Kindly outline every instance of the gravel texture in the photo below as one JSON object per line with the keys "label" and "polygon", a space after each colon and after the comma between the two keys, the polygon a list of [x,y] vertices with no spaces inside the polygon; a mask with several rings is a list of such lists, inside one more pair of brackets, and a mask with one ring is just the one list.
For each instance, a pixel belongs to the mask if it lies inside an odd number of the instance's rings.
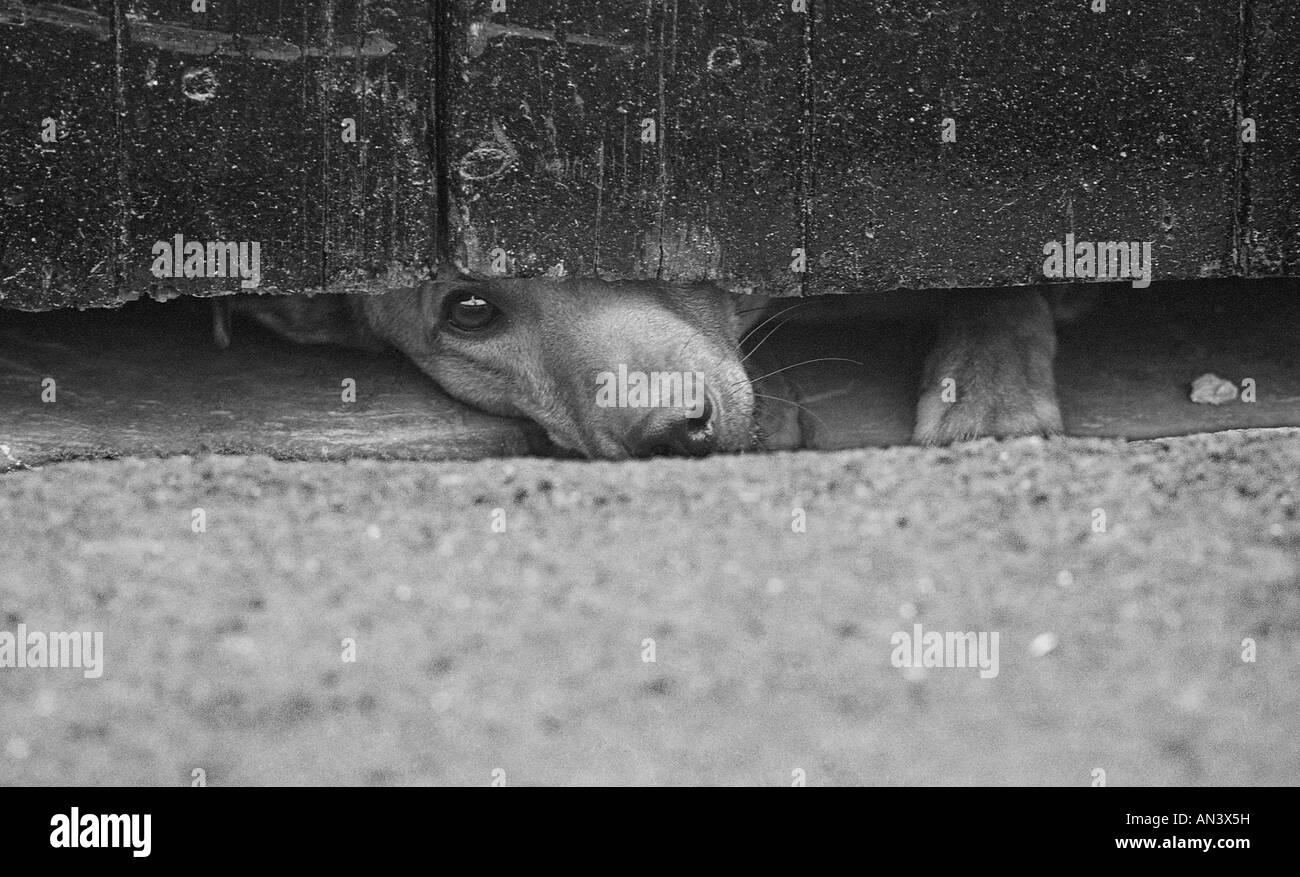
{"label": "gravel texture", "polygon": [[[536,784],[791,784],[801,771],[809,785],[925,783],[1036,784],[1133,784],[1271,784],[1300,782],[1300,430],[1277,428],[1131,443],[1097,439],[982,441],[954,449],[901,448],[613,464],[526,458],[472,462],[282,462],[263,457],[217,456],[62,463],[0,475],[0,630],[103,630],[106,668],[97,680],[75,669],[0,668],[0,783],[189,784],[199,768],[209,784],[490,784]],[[976,668],[894,668],[890,635],[921,623],[925,630],[998,633],[999,675],[985,679]],[[204,509],[206,531],[193,532],[194,508]],[[1245,639],[1255,642],[1255,661],[1242,660]],[[344,660],[345,639],[355,640],[355,661]]]}

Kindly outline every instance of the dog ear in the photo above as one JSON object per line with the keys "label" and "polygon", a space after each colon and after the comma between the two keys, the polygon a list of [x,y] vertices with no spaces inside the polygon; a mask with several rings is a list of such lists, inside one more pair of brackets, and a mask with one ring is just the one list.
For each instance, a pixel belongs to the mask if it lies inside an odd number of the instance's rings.
{"label": "dog ear", "polygon": [[386,349],[386,345],[370,330],[359,302],[354,295],[336,294],[321,294],[312,296],[244,296],[231,300],[230,309],[235,314],[247,315],[279,335],[300,344],[334,344],[374,351]]}

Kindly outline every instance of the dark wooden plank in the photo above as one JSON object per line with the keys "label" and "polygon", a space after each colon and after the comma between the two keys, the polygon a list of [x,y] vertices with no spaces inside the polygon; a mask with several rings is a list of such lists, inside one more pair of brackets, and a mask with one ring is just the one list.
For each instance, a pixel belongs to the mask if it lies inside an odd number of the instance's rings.
{"label": "dark wooden plank", "polygon": [[[36,310],[64,306],[115,303],[123,253],[122,232],[124,216],[115,139],[115,47],[109,36],[109,19],[97,13],[91,0],[71,0],[59,9],[38,14],[26,4],[0,2],[0,305]],[[42,139],[47,119],[52,120],[52,143]]]}
{"label": "dark wooden plank", "polygon": [[641,120],[658,116],[657,91],[647,52],[651,36],[644,0],[518,0],[509,4],[509,14],[489,14],[489,4],[457,0],[451,53],[457,68],[448,110],[451,128],[450,181],[454,194],[453,219],[460,262],[477,273],[500,273],[492,253],[504,254],[510,273],[600,274],[607,277],[644,276],[644,235],[653,232],[662,194],[656,146],[640,142]]}
{"label": "dark wooden plank", "polygon": [[[852,0],[822,0],[817,33],[817,194],[811,287],[819,292],[906,287],[986,286],[1041,280],[1044,244],[1074,231],[1079,241],[1152,241],[1157,277],[1196,277],[1234,272],[1233,253],[1235,141],[1232,114],[1238,46],[1237,4],[1189,4],[1175,0],[1111,1],[1101,14],[1078,0],[1048,0],[1031,4],[1001,0],[955,0],[949,3],[897,0],[865,5]],[[939,131],[946,117],[957,121],[957,141],[942,144]]]}
{"label": "dark wooden plank", "polygon": [[[800,277],[790,272],[791,250],[800,244],[800,145],[805,124],[801,108],[805,17],[768,1],[744,0],[699,4],[637,0],[562,2],[510,2],[508,14],[488,14],[489,4],[461,2],[456,56],[464,71],[452,100],[454,139],[452,174],[461,261],[474,272],[500,273],[492,252],[506,255],[510,274],[593,273],[608,277],[655,277],[678,281],[707,279],[775,294],[798,289]],[[642,140],[649,119],[656,125],[649,142]]]}
{"label": "dark wooden plank", "polygon": [[[465,42],[465,87],[457,96],[460,213],[467,265],[490,273],[486,252],[498,246],[510,254],[512,273],[596,270],[587,242],[619,236],[621,261],[604,260],[601,269],[614,276],[711,277],[769,292],[786,292],[791,248],[809,236],[811,292],[1025,283],[1041,280],[1044,244],[1072,232],[1081,240],[1151,241],[1157,277],[1202,277],[1235,272],[1236,143],[1230,117],[1240,47],[1234,10],[1186,8],[1173,0],[1092,12],[1086,4],[1057,0],[1026,10],[1010,2],[946,4],[909,0],[874,6],[825,0],[813,24],[781,4],[750,2],[680,5],[656,1],[634,9],[537,2],[512,3],[508,23],[465,5],[466,20],[491,36]],[[551,156],[608,153],[609,129],[593,131],[591,117],[629,109],[614,98],[631,92],[650,116],[662,111],[663,149],[622,162],[639,172],[640,198],[608,197],[600,185],[564,185],[538,171]],[[627,35],[637,13],[645,20],[625,65],[543,36],[581,24]],[[815,71],[810,95],[801,91],[806,39]],[[940,143],[940,125],[950,115],[958,125],[958,142]],[[815,151],[805,156],[806,112],[815,110]],[[559,109],[539,124],[530,114],[533,104]],[[560,98],[566,88],[579,95],[581,114]]]}
{"label": "dark wooden plank", "polygon": [[[5,40],[3,149],[7,183],[2,226],[5,304],[33,307],[112,304],[146,294],[162,298],[177,294],[211,295],[239,291],[244,277],[155,277],[156,243],[182,241],[258,244],[262,292],[339,291],[384,288],[425,276],[436,255],[432,246],[435,187],[426,140],[432,105],[428,67],[430,31],[427,0],[315,0],[309,3],[211,3],[203,13],[169,0],[109,0],[78,10],[7,0],[0,22],[0,38]],[[33,112],[46,105],[60,105],[69,131],[57,150],[35,148],[22,106]],[[356,117],[361,127],[357,147],[372,150],[373,157],[350,156],[340,134],[341,119]],[[112,22],[114,13],[122,18],[120,76]]]}
{"label": "dark wooden plank", "polygon": [[659,276],[673,280],[715,279],[725,286],[777,295],[800,291],[804,275],[791,270],[794,249],[804,247],[810,163],[806,150],[811,132],[811,106],[805,106],[811,34],[809,16],[791,11],[789,3],[736,0],[705,4],[673,4],[663,20],[671,42],[661,59],[667,135],[664,145],[666,205],[662,219]]}
{"label": "dark wooden plank", "polygon": [[[240,291],[242,281],[239,277],[156,278],[152,247],[182,234],[184,241],[257,243],[260,250],[260,291],[295,292],[319,287],[324,273],[324,228],[322,137],[315,67],[321,60],[303,56],[302,48],[318,41],[320,4],[210,4],[203,14],[164,0],[133,0],[132,45],[127,54],[128,141],[126,158],[131,168],[132,227],[131,290],[163,296],[176,293],[207,295]],[[208,41],[229,39],[230,51],[189,52],[139,39],[141,30],[148,27],[208,35]],[[240,47],[246,39],[263,51],[251,59]]]}
{"label": "dark wooden plank", "polygon": [[430,125],[434,103],[434,47],[429,0],[339,0],[333,5],[330,34],[322,34],[336,49],[363,46],[367,36],[393,44],[393,50],[373,58],[361,52],[331,52],[320,65],[318,94],[324,116],[321,143],[328,206],[326,236],[326,284],[329,291],[374,291],[412,284],[428,276],[437,259],[437,191]]}
{"label": "dark wooden plank", "polygon": [[[229,1],[200,14],[166,0],[87,0],[78,8],[0,0],[3,187],[0,290],[8,306],[108,305],[141,292],[215,294],[239,289],[238,278],[157,281],[151,274],[153,243],[174,238],[260,242],[262,291],[379,289],[420,279],[438,257],[444,212],[453,221],[457,260],[474,271],[497,274],[493,252],[507,254],[506,271],[711,280],[773,294],[1040,282],[1044,243],[1059,239],[1153,241],[1157,278],[1292,271],[1297,247],[1295,57],[1296,11],[1280,0],[1191,6],[1178,0],[1111,0],[1102,14],[1075,0],[1050,0],[1027,7],[1009,0],[887,0],[881,4],[820,0],[810,17],[770,0],[510,0],[508,13],[493,13],[487,0],[313,0],[307,3]],[[32,146],[28,113],[61,100],[86,136],[50,154]],[[1237,115],[1258,113],[1262,142],[1240,145]],[[112,22],[117,13],[125,22],[119,90]],[[809,274],[789,272],[792,248],[807,247]],[[442,71],[433,20],[447,14],[436,30],[454,64]],[[357,143],[339,136],[344,118],[358,121]],[[948,117],[957,124],[957,142],[939,141]],[[638,137],[647,118],[658,126],[653,143]]]}
{"label": "dark wooden plank", "polygon": [[1249,238],[1243,254],[1252,276],[1294,275],[1300,272],[1300,92],[1300,6],[1290,0],[1255,0],[1250,4],[1249,61],[1245,70],[1246,92],[1243,114],[1255,121],[1257,142],[1245,144],[1244,166],[1248,180],[1244,195],[1249,205]]}

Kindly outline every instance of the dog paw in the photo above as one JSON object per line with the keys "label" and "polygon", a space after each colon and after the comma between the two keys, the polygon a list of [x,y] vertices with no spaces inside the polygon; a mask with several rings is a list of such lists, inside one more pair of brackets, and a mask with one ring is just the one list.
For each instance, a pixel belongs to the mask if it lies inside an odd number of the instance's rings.
{"label": "dog paw", "polygon": [[1054,393],[1041,391],[1023,381],[1004,378],[999,386],[990,388],[975,384],[962,391],[963,383],[959,376],[924,389],[918,404],[913,440],[920,444],[941,445],[983,437],[1008,437],[1059,433],[1062,429],[1062,419]]}
{"label": "dog paw", "polygon": [[1008,295],[990,300],[976,300],[952,320],[948,331],[928,357],[913,437],[921,444],[944,444],[987,436],[1004,437],[1053,434],[1062,431],[1062,420],[1056,396],[1053,368],[1055,332],[1041,297]]}

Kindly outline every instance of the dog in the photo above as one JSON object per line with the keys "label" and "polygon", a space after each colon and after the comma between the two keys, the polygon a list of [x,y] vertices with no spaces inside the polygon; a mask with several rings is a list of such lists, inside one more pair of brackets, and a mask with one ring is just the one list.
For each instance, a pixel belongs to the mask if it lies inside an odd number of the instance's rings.
{"label": "dog", "polygon": [[[925,361],[912,438],[920,444],[938,445],[988,436],[1050,435],[1063,429],[1052,370],[1056,346],[1054,308],[1043,286],[939,293],[913,292],[774,300],[727,292],[711,285],[548,277],[481,280],[443,271],[436,279],[385,294],[245,298],[233,307],[294,342],[400,351],[455,399],[492,414],[529,419],[542,427],[556,447],[590,458],[620,459],[667,455],[692,456],[757,449],[762,443],[746,349],[778,328],[787,317],[803,321],[860,319],[919,320],[935,327],[934,341]],[[599,404],[600,378],[628,373],[700,377],[704,389],[693,404]]]}

